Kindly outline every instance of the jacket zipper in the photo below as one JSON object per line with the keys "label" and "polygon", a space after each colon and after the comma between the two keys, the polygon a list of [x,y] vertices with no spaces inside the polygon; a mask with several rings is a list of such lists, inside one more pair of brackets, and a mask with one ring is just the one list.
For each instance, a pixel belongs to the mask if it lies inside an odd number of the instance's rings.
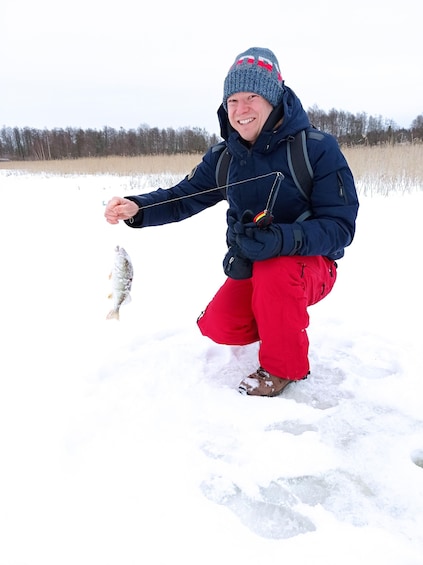
{"label": "jacket zipper", "polygon": [[347,202],[347,200],[345,191],[344,184],[341,173],[338,170],[337,175],[339,191],[339,196]]}

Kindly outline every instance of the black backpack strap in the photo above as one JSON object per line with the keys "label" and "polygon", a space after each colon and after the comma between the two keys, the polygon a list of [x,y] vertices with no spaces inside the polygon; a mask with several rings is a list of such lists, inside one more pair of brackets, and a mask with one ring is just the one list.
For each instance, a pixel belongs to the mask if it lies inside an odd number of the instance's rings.
{"label": "black backpack strap", "polygon": [[216,167],[215,178],[217,187],[221,187],[222,194],[226,200],[227,198],[227,187],[229,180],[229,170],[232,159],[232,156],[227,149],[228,148],[224,145],[218,160]]}
{"label": "black backpack strap", "polygon": [[[313,184],[314,173],[309,159],[307,147],[307,138],[318,140],[324,139],[324,135],[320,132],[314,129],[302,130],[296,134],[292,140],[287,145],[287,155],[288,163],[292,177],[297,187],[301,194],[306,197],[307,201],[310,201]],[[300,215],[295,222],[301,222],[312,216],[310,208]]]}
{"label": "black backpack strap", "polygon": [[288,164],[293,179],[299,191],[308,200],[310,200],[313,182],[313,170],[309,161],[306,141],[307,139],[307,134],[306,130],[300,130],[287,145],[287,152]]}

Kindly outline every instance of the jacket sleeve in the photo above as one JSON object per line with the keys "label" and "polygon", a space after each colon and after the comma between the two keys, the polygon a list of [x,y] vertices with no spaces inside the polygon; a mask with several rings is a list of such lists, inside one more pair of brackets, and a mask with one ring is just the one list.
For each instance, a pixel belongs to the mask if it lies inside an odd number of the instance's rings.
{"label": "jacket sleeve", "polygon": [[313,187],[311,198],[311,217],[303,222],[295,222],[291,224],[277,224],[283,233],[283,243],[281,255],[323,255],[335,260],[341,258],[344,254],[344,248],[350,244],[354,237],[356,220],[359,204],[353,175],[335,139],[327,134],[324,141],[314,141],[309,148],[309,153],[314,172]]}
{"label": "jacket sleeve", "polygon": [[216,187],[215,173],[217,157],[212,147],[204,156],[201,162],[186,177],[173,187],[165,189],[160,188],[146,194],[135,196],[124,196],[137,203],[140,209],[136,216],[124,222],[131,227],[141,227],[154,226],[181,221],[202,211],[216,204],[224,199],[222,191]]}

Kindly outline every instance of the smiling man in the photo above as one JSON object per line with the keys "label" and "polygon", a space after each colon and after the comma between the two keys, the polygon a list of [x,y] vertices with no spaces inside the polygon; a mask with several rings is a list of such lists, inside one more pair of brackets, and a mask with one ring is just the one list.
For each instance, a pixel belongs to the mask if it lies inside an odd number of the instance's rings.
{"label": "smiling man", "polygon": [[230,124],[234,129],[238,131],[244,140],[252,143],[256,140],[272,111],[278,104],[283,91],[283,81],[278,62],[272,52],[266,49],[252,48],[236,59],[224,81],[224,88],[223,105],[227,111]]}
{"label": "smiling man", "polygon": [[227,103],[228,118],[231,125],[234,129],[238,131],[242,138],[250,143],[254,143],[258,137],[273,109],[273,107],[266,99],[259,95],[252,93],[238,93],[228,98]]}
{"label": "smiling man", "polygon": [[[228,251],[223,262],[227,279],[197,321],[200,332],[217,343],[241,346],[258,342],[258,369],[241,379],[238,391],[249,396],[277,396],[291,383],[304,379],[309,373],[307,328],[309,323],[308,307],[320,301],[331,291],[337,276],[337,263],[354,237],[358,202],[353,176],[333,136],[313,129],[298,97],[283,81],[278,62],[273,52],[265,48],[253,47],[237,56],[225,79],[222,103],[218,111],[223,142],[209,149],[198,166],[175,186],[137,196],[115,197],[108,203],[105,214],[107,221],[113,225],[124,219],[128,226],[139,228],[181,221],[227,198],[227,237]],[[301,148],[312,184],[309,198],[292,164],[298,155],[295,149],[297,139],[303,139]],[[224,154],[231,156],[226,192],[216,186],[217,168]],[[195,233],[193,238],[214,237],[210,234]]]}

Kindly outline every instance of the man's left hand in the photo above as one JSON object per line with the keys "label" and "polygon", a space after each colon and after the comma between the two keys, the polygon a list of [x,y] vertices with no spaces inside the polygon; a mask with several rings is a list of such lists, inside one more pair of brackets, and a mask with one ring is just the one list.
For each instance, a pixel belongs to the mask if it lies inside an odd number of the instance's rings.
{"label": "man's left hand", "polygon": [[269,259],[278,256],[281,252],[283,240],[281,231],[278,226],[271,225],[264,229],[260,229],[255,222],[244,223],[240,222],[236,222],[232,229],[236,235],[236,242],[240,251],[244,256],[253,261],[259,261]]}

